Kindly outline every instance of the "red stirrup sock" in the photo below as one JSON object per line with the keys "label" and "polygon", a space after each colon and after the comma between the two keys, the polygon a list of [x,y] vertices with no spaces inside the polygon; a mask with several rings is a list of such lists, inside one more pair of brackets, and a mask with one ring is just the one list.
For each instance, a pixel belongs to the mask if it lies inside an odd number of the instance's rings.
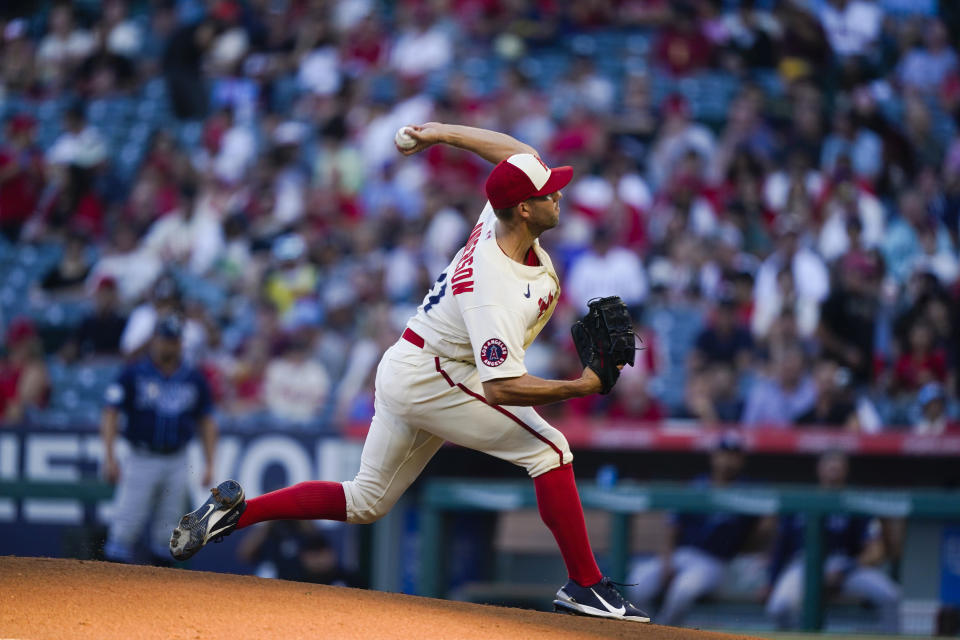
{"label": "red stirrup sock", "polygon": [[552,532],[557,542],[571,579],[582,586],[590,586],[600,581],[603,577],[596,563],[589,541],[582,507],[577,489],[571,464],[567,464],[534,478],[535,487],[539,511],[543,521]]}
{"label": "red stirrup sock", "polygon": [[256,523],[268,520],[297,519],[310,520],[308,519],[346,520],[346,501],[342,484],[337,482],[315,481],[305,481],[292,486],[280,489],[246,501],[246,507],[237,524],[238,530]]}

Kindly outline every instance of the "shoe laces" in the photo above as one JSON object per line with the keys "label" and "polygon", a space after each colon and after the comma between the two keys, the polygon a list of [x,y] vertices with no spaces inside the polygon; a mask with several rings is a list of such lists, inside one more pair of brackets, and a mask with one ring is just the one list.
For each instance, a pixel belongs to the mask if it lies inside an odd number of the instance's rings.
{"label": "shoe laces", "polygon": [[608,591],[616,596],[618,602],[614,603],[616,606],[629,605],[635,608],[633,604],[625,599],[617,587],[623,587],[636,586],[636,583],[622,583],[614,581],[607,577],[603,577],[600,584]]}

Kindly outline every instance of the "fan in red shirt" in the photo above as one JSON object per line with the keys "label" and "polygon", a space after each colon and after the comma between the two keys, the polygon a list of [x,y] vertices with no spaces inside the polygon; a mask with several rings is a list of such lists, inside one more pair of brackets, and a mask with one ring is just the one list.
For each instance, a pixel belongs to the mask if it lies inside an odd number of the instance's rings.
{"label": "fan in red shirt", "polygon": [[706,37],[698,24],[695,7],[687,2],[677,2],[673,4],[671,19],[661,33],[654,52],[655,58],[658,64],[677,76],[690,75],[708,66],[712,55],[711,43]]}
{"label": "fan in red shirt", "polygon": [[930,326],[925,321],[916,321],[910,329],[908,336],[908,344],[904,352],[896,361],[894,371],[893,387],[895,391],[913,392],[930,382],[945,383],[947,376],[947,360],[945,351],[935,346],[933,332]]}
{"label": "fan in red shirt", "polygon": [[39,195],[42,189],[42,153],[34,143],[35,121],[30,116],[22,114],[13,117],[8,123],[6,129],[6,141],[0,148],[0,232],[12,242],[16,242],[26,221],[36,211]]}
{"label": "fan in red shirt", "polygon": [[22,420],[27,409],[45,406],[49,398],[50,390],[49,379],[43,357],[42,347],[33,324],[28,319],[20,317],[13,320],[8,328],[5,338],[6,353],[0,356],[0,424],[15,424]]}

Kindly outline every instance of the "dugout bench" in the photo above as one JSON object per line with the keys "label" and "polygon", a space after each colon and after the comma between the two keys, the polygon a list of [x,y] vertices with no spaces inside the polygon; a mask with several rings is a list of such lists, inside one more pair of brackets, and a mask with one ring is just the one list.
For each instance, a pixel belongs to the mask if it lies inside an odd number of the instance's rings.
{"label": "dugout bench", "polygon": [[[697,512],[725,511],[761,516],[802,512],[806,518],[804,607],[802,617],[803,630],[821,630],[823,623],[823,593],[822,576],[823,550],[822,527],[824,517],[838,512],[889,518],[960,519],[960,492],[935,490],[856,490],[829,491],[815,488],[776,487],[754,488],[694,488],[687,485],[622,483],[610,488],[601,488],[591,483],[581,483],[580,494],[583,507],[608,512],[611,519],[608,545],[612,580],[623,581],[629,560],[632,516],[639,513],[661,510]],[[427,482],[421,494],[421,565],[419,594],[430,597],[443,597],[445,593],[445,521],[447,514],[457,511],[477,511],[498,512],[537,508],[534,487],[529,481],[480,481],[435,479]]]}

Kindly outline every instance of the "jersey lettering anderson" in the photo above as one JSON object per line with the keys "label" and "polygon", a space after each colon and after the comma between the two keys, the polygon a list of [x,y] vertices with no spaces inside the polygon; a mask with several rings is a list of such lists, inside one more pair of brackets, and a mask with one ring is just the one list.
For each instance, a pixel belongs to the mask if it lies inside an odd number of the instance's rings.
{"label": "jersey lettering anderson", "polygon": [[532,266],[519,263],[506,256],[496,242],[496,217],[488,202],[464,246],[456,255],[428,293],[407,326],[425,339],[425,350],[438,356],[472,363],[477,367],[481,381],[519,376],[525,374],[524,353],[553,314],[560,292],[559,281],[549,257],[536,240],[533,248],[540,265]]}

